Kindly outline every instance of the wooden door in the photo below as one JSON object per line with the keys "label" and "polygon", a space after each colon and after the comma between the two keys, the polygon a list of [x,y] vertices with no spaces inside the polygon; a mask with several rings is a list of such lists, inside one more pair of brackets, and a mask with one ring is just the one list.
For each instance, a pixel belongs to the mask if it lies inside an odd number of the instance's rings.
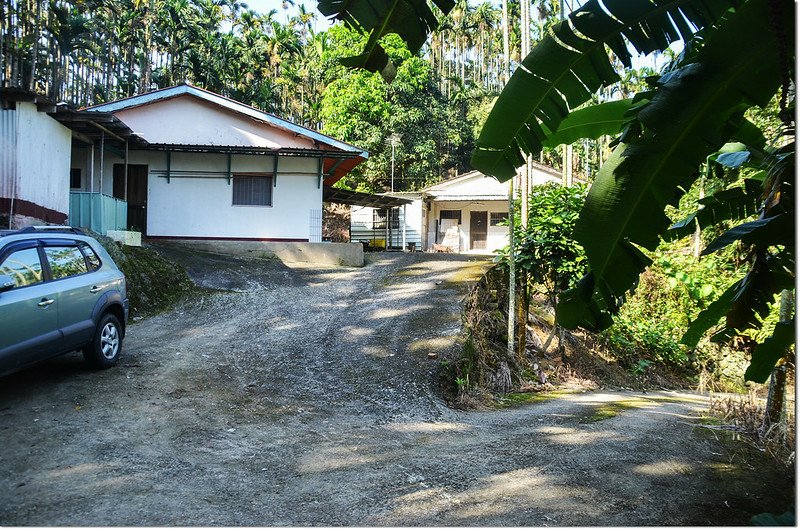
{"label": "wooden door", "polygon": [[470,249],[478,250],[477,249],[485,250],[487,242],[487,227],[488,211],[472,211],[470,214]]}
{"label": "wooden door", "polygon": [[129,228],[140,232],[146,236],[146,227],[147,215],[146,211],[147,193],[148,165],[128,165],[128,188],[127,192],[128,212],[128,216],[127,223]]}
{"label": "wooden door", "polygon": [[125,200],[125,164],[113,164],[113,196],[118,199]]}

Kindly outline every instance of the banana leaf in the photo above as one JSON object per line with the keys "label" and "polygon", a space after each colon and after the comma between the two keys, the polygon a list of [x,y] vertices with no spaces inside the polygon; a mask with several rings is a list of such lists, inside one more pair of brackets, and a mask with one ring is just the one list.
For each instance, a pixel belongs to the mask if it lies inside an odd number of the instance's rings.
{"label": "banana leaf", "polygon": [[721,295],[694,319],[681,339],[681,343],[690,347],[695,347],[700,340],[707,331],[718,323],[728,312],[739,285],[738,281],[732,285]]}
{"label": "banana leaf", "polygon": [[765,247],[777,245],[791,244],[794,238],[794,233],[792,229],[794,222],[793,216],[786,213],[741,224],[727,231],[710,243],[700,255],[707,255],[717,251],[739,240],[747,244],[753,244],[759,247]]}
{"label": "banana leaf", "polygon": [[664,236],[665,240],[676,240],[694,233],[695,228],[695,219],[702,229],[726,220],[741,220],[754,215],[758,212],[761,206],[762,187],[763,181],[756,179],[745,179],[743,187],[736,187],[720,191],[698,201],[702,208],[672,225]]}
{"label": "banana leaf", "polygon": [[[649,263],[641,248],[654,250],[670,223],[664,212],[665,205],[673,202],[697,178],[699,165],[711,154],[719,150],[737,131],[745,110],[752,105],[766,105],[781,83],[776,38],[762,29],[773,23],[768,0],[749,0],[739,9],[726,15],[713,30],[706,33],[704,45],[698,52],[693,63],[682,65],[668,76],[660,80],[652,100],[637,113],[641,133],[627,143],[620,143],[598,173],[576,226],[575,237],[586,251],[595,288],[593,295],[568,295],[569,303],[559,303],[560,321],[576,321],[568,312],[582,315],[612,312],[627,292],[635,286],[639,275]],[[587,322],[592,330],[601,330],[604,319]],[[786,20],[790,20],[791,4],[781,3]],[[597,305],[588,311],[579,304]],[[595,293],[599,293],[603,301],[599,305]]]}
{"label": "banana leaf", "polygon": [[536,46],[515,71],[492,110],[480,134],[472,159],[472,167],[503,182],[512,177],[524,162],[520,151],[536,155],[541,149],[547,131],[557,131],[561,122],[571,111],[587,101],[600,88],[616,82],[618,77],[610,61],[606,46],[627,66],[632,65],[628,43],[640,54],[663,49],[679,39],[689,40],[696,30],[713,24],[731,7],[739,4],[738,0],[606,0],[589,0],[564,21],[556,25]]}
{"label": "banana leaf", "polygon": [[767,338],[764,342],[757,345],[753,352],[751,364],[747,369],[745,373],[745,379],[759,383],[766,382],[776,362],[786,355],[793,344],[795,340],[795,319],[785,322],[778,322],[771,337]]}
{"label": "banana leaf", "polygon": [[[438,20],[426,0],[319,0],[317,7],[322,14],[333,19],[342,21],[350,27],[369,34],[369,39],[361,54],[342,59],[342,63],[350,67],[360,67],[375,72],[380,72],[390,81],[395,70],[388,56],[379,43],[380,39],[387,34],[396,33],[406,42],[412,53],[417,53],[425,43],[429,33],[438,27]],[[451,11],[455,4],[452,0],[433,0],[433,4],[445,15]]]}
{"label": "banana leaf", "polygon": [[582,108],[571,113],[561,122],[557,130],[552,134],[546,127],[542,128],[547,136],[542,143],[544,147],[554,148],[562,144],[571,144],[580,139],[587,138],[595,139],[605,135],[615,135],[619,133],[625,123],[631,119],[627,114],[633,105],[633,99],[614,100]]}

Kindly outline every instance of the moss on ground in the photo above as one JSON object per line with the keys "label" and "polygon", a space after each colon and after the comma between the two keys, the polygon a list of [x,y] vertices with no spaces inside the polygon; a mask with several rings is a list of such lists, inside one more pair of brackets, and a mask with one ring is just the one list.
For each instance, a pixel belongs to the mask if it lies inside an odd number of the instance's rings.
{"label": "moss on ground", "polygon": [[167,309],[186,295],[197,289],[182,266],[166,258],[153,249],[146,247],[121,246],[110,238],[93,234],[108,252],[125,275],[130,306],[130,314],[134,316],[152,315]]}
{"label": "moss on ground", "polygon": [[563,396],[578,393],[580,391],[562,390],[554,390],[556,391],[538,392],[518,392],[497,396],[493,408],[510,408],[517,407],[522,405],[538,403],[554,400]]}
{"label": "moss on ground", "polygon": [[636,398],[626,400],[616,401],[605,403],[592,407],[591,412],[580,419],[580,422],[587,423],[597,422],[613,418],[627,410],[642,408],[650,406],[654,404],[646,399]]}

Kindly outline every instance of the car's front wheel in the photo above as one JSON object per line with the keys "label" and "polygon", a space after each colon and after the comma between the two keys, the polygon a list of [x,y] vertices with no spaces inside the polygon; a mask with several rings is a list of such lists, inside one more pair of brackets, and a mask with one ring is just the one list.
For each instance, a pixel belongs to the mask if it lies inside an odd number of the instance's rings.
{"label": "car's front wheel", "polygon": [[92,341],[83,350],[83,354],[86,361],[90,366],[99,369],[106,369],[116,364],[119,358],[122,346],[122,332],[121,325],[117,317],[110,313],[102,315],[98,324]]}

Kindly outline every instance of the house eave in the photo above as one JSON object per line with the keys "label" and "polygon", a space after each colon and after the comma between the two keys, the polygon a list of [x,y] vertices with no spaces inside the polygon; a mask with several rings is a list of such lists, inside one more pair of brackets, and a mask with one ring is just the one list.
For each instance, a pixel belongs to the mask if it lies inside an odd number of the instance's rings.
{"label": "house eave", "polygon": [[330,146],[343,151],[354,153],[364,159],[368,159],[369,153],[362,149],[313,130],[293,123],[263,111],[212,92],[187,84],[179,85],[123,99],[86,108],[86,112],[108,112],[113,113],[169,99],[183,95],[189,95],[218,105],[229,110],[266,123],[273,126]]}

